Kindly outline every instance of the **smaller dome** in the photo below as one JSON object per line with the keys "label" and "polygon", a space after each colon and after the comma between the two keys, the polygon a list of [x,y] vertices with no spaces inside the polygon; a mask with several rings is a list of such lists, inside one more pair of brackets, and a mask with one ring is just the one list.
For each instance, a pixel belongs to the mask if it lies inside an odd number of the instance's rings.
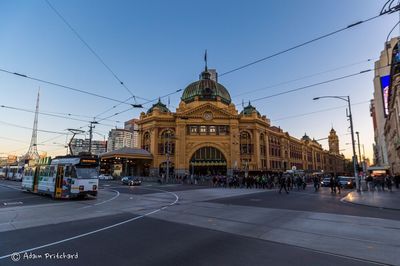
{"label": "smaller dome", "polygon": [[332,129],[330,131],[331,134],[336,134],[336,132],[333,128],[332,126]]}
{"label": "smaller dome", "polygon": [[261,116],[260,114],[255,107],[251,105],[250,100],[249,103],[245,108],[244,106],[243,112],[242,110],[240,114],[243,115],[251,115],[254,111],[257,112],[258,115]]}
{"label": "smaller dome", "polygon": [[306,141],[311,141],[311,138],[305,133],[301,140]]}
{"label": "smaller dome", "polygon": [[153,112],[154,108],[158,108],[160,112],[165,113],[169,113],[170,111],[166,106],[166,105],[161,102],[161,101],[159,97],[159,101],[152,106],[147,112],[147,114],[149,114]]}

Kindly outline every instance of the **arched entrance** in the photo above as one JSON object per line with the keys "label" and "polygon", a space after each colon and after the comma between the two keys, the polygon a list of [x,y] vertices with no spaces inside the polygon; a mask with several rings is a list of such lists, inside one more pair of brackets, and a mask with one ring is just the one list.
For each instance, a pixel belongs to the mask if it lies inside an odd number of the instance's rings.
{"label": "arched entrance", "polygon": [[226,175],[227,171],[227,163],[225,157],[221,151],[214,147],[202,147],[195,152],[189,162],[190,168],[190,173],[196,175],[204,176],[209,175]]}

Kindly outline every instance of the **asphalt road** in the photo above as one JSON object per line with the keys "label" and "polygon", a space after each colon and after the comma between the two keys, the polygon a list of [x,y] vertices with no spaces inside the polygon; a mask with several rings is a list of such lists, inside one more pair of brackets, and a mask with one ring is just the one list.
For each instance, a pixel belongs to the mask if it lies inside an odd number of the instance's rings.
{"label": "asphalt road", "polygon": [[[1,261],[1,265],[136,265],[289,265],[366,265],[366,262],[343,258],[300,248],[230,234],[191,226],[167,222],[149,218],[143,218],[127,224],[102,232],[66,242],[50,247],[25,253],[29,254],[42,255],[42,259],[26,259],[23,252],[20,262],[14,262],[9,258]],[[0,234],[1,239],[7,239],[0,247],[1,252],[11,253],[15,251],[42,245],[95,229],[102,226],[116,223],[128,218],[130,216],[118,215],[94,220],[88,220],[34,228],[8,232]],[[78,258],[69,260],[43,259],[47,254],[58,254],[78,254]],[[22,243],[20,239],[26,239]]]}
{"label": "asphalt road", "polygon": [[[9,257],[0,260],[0,265],[368,265],[370,262],[347,257],[294,246],[267,241],[180,223],[176,223],[122,211],[118,214],[99,217],[71,222],[65,222],[3,232],[0,233],[0,257],[15,252],[34,248],[34,250],[21,253],[19,261],[15,262]],[[327,188],[316,193],[309,187],[306,191],[292,192],[288,194],[279,194],[275,191],[255,193],[250,195],[226,198],[210,201],[211,202],[234,205],[342,214],[400,220],[400,212],[347,204],[340,201],[345,192],[340,195],[332,195]],[[151,193],[159,193],[163,190],[189,193],[206,187],[186,185],[159,185],[155,183],[145,183],[139,187],[128,187],[114,181],[101,181],[100,189],[111,189],[122,194],[116,201],[125,196],[136,195],[151,196]],[[25,207],[61,202],[49,198],[22,192],[2,185],[9,185],[0,180],[0,202],[22,201]],[[78,255],[78,258],[65,259],[45,258],[57,254],[65,254]],[[105,204],[92,211],[101,211],[109,206]],[[42,257],[28,258],[29,255]],[[64,209],[64,203],[59,207]],[[52,245],[39,248],[48,244]],[[0,204],[0,208],[6,208]]]}
{"label": "asphalt road", "polygon": [[400,220],[400,212],[396,210],[391,210],[353,204],[339,201],[339,200],[352,190],[348,190],[342,189],[341,194],[333,194],[330,192],[330,188],[322,187],[318,192],[314,192],[314,189],[309,186],[304,190],[299,191],[296,189],[287,194],[283,192],[280,195],[278,192],[274,193],[261,193],[237,197],[215,200],[210,202],[236,205],[269,208],[286,209],[290,210],[305,211],[339,214],[366,217],[371,217],[398,220]]}

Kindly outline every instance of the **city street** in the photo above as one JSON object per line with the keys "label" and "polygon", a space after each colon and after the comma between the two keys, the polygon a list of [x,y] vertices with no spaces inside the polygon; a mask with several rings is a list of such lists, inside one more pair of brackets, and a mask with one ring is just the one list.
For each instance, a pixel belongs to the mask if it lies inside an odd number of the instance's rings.
{"label": "city street", "polygon": [[288,194],[279,194],[274,190],[211,188],[203,186],[145,183],[138,187],[126,187],[115,181],[106,181],[101,183],[98,199],[61,201],[20,191],[17,182],[0,181],[0,265],[152,265],[265,265],[272,262],[276,265],[364,265],[372,264],[399,265],[397,254],[400,225],[400,211],[383,209],[346,203],[340,200],[350,191],[342,190],[341,194],[332,195],[327,187],[316,193],[310,186],[304,191],[292,191]]}

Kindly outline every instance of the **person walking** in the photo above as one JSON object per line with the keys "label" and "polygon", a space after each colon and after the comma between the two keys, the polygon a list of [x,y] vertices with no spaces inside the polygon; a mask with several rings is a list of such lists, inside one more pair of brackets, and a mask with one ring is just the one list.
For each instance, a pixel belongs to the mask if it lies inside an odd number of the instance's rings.
{"label": "person walking", "polygon": [[313,182],[315,191],[316,193],[319,189],[320,185],[320,181],[318,176],[316,174],[313,178]]}
{"label": "person walking", "polygon": [[279,180],[280,187],[279,192],[280,194],[283,188],[285,190],[287,194],[289,193],[287,188],[287,184],[288,180],[285,179],[288,179],[283,176],[281,176]]}
{"label": "person walking", "polygon": [[341,186],[340,179],[337,177],[335,177],[335,188],[336,186],[335,193],[336,195],[336,189],[337,189],[339,195],[341,192]]}
{"label": "person walking", "polygon": [[392,190],[392,180],[391,176],[387,175],[386,174],[385,181],[385,182],[389,191],[391,192]]}
{"label": "person walking", "polygon": [[331,193],[334,193],[335,192],[336,194],[335,181],[333,174],[330,178],[330,183]]}

